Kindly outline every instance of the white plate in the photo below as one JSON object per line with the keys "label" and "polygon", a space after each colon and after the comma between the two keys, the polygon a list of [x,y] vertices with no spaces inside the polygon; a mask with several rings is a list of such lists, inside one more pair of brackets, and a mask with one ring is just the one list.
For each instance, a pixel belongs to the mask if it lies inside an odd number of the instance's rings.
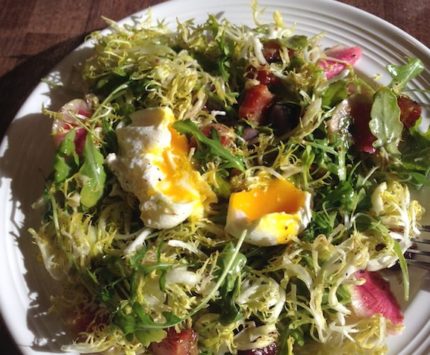
{"label": "white plate", "polygon": [[[67,93],[59,91],[53,95],[46,84],[41,83],[29,97],[17,115],[0,147],[0,281],[0,303],[2,315],[21,350],[26,354],[56,353],[61,344],[69,341],[54,315],[47,314],[49,297],[56,285],[50,279],[37,257],[38,253],[27,230],[30,226],[37,226],[40,216],[31,210],[31,203],[39,197],[42,191],[44,179],[50,171],[53,149],[49,135],[50,121],[39,114],[42,104],[58,108],[66,99]],[[349,6],[333,1],[311,0],[259,0],[266,10],[261,19],[269,22],[273,10],[279,10],[288,24],[296,23],[297,33],[308,35],[325,32],[324,44],[328,46],[336,44],[358,45],[363,49],[364,55],[357,68],[364,74],[371,78],[376,74],[382,74],[382,83],[389,80],[383,69],[387,63],[402,63],[406,56],[418,57],[430,69],[430,50],[413,38],[385,21]],[[428,354],[430,349],[430,282],[427,274],[414,270],[412,299],[405,307],[405,330],[403,334],[389,339],[390,354]],[[177,17],[182,20],[193,17],[198,21],[204,21],[208,13],[223,13],[230,20],[236,23],[252,24],[250,0],[220,0],[211,2],[199,0],[176,0],[156,6],[152,9],[154,18],[165,18],[172,24]],[[54,71],[63,81],[70,83],[71,68],[86,52],[81,48],[71,53]],[[430,88],[430,73],[427,69],[421,76],[409,86],[413,89]],[[425,94],[417,93],[414,98],[422,102],[430,103],[430,99]]]}

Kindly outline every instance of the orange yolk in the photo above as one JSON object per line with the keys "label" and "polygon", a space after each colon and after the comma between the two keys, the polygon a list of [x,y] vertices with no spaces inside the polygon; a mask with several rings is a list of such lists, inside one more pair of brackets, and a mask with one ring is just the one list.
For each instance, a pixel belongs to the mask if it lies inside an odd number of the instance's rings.
{"label": "orange yolk", "polygon": [[281,180],[277,179],[271,181],[266,189],[260,188],[256,188],[249,191],[244,191],[231,194],[229,206],[232,210],[239,210],[243,212],[249,221],[254,221],[270,213],[283,212],[291,214],[297,212],[305,204],[305,193],[297,188],[291,183],[286,180]]}
{"label": "orange yolk", "polygon": [[166,177],[157,184],[157,189],[165,195],[170,197],[175,202],[190,202],[192,201],[201,202],[200,192],[200,183],[198,174],[193,168],[188,158],[189,148],[187,138],[183,135],[179,134],[176,130],[169,128],[171,135],[171,146],[156,154],[158,157],[154,163]]}

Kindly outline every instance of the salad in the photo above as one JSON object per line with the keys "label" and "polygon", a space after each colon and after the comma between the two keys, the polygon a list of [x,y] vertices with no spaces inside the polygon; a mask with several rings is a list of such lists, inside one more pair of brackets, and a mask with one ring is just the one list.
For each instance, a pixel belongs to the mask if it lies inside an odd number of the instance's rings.
{"label": "salad", "polygon": [[276,11],[271,24],[261,23],[255,15],[255,27],[239,26],[211,15],[205,23],[178,22],[175,31],[162,22],[153,23],[150,18],[122,27],[112,21],[109,34],[93,33],[94,51],[81,67],[86,86],[82,96],[67,103],[57,112],[44,110],[53,120],[52,134],[57,148],[53,169],[40,202],[46,210],[40,227],[31,231],[47,270],[62,286],[62,292],[53,296],[53,310],[61,315],[76,340],[62,349],[66,351],[164,355],[225,354],[385,354],[385,337],[403,330],[403,315],[381,271],[400,264],[405,300],[409,293],[408,268],[403,254],[419,231],[419,222],[425,211],[409,192],[429,184],[430,133],[422,131],[421,105],[409,97],[407,84],[424,69],[419,59],[405,58],[405,64],[386,66],[392,80],[388,85],[364,81],[353,68],[362,55],[360,47],[321,47],[322,34],[308,37],[295,33]]}

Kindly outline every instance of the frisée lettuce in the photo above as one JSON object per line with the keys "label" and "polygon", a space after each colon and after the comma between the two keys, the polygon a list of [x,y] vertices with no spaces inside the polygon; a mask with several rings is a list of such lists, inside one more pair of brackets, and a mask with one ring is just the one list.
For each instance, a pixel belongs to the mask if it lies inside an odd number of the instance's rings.
{"label": "fris\u00e9e lettuce", "polygon": [[[360,271],[376,272],[392,267],[400,260],[406,299],[408,295],[408,273],[403,254],[419,231],[419,223],[425,209],[411,197],[409,188],[428,185],[429,168],[411,147],[419,146],[427,153],[430,133],[420,132],[421,106],[406,94],[407,83],[424,69],[420,60],[410,59],[402,66],[387,66],[393,82],[373,89],[353,69],[362,49],[340,46],[326,50],[320,45],[321,35],[307,37],[294,32],[276,11],[270,24],[260,23],[255,9],[256,27],[236,25],[210,14],[206,22],[196,25],[193,20],[178,22],[175,31],[162,22],[153,23],[150,17],[122,27],[111,21],[109,33],[93,32],[94,51],[84,64],[82,74],[90,90],[58,112],[45,111],[54,121],[53,135],[58,145],[53,169],[42,198],[46,210],[41,226],[30,230],[51,276],[63,284],[64,293],[54,296],[54,309],[71,325],[76,341],[62,348],[83,353],[114,352],[129,354],[247,354],[258,349],[268,354],[345,353],[384,353],[386,334],[401,329],[382,313],[364,317],[355,312],[351,301],[354,290],[364,282],[357,276]],[[150,224],[141,211],[152,208],[170,224]],[[113,169],[112,162],[122,158],[122,167]],[[234,225],[233,236],[225,226]]]}

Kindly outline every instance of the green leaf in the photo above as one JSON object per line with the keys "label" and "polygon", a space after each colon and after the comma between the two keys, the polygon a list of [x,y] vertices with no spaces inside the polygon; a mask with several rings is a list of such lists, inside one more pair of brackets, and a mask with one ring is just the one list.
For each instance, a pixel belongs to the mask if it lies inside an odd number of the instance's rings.
{"label": "green leaf", "polygon": [[246,229],[242,234],[238,241],[236,245],[233,249],[228,248],[228,252],[226,252],[222,258],[221,264],[223,268],[221,275],[219,276],[215,285],[212,289],[203,299],[198,306],[197,305],[189,315],[190,317],[194,315],[206,306],[215,296],[217,292],[223,285],[226,280],[230,275],[235,274],[240,267],[242,258],[241,256],[240,249],[244,241],[247,234]]}
{"label": "green leaf", "polygon": [[113,323],[121,329],[125,335],[132,334],[135,332],[136,328],[136,322],[135,318],[133,314],[126,314],[122,311],[116,313],[113,319]]}
{"label": "green leaf", "polygon": [[239,157],[234,156],[231,152],[222,145],[219,140],[213,138],[209,138],[204,135],[200,130],[197,125],[188,119],[189,120],[184,120],[176,121],[172,126],[179,132],[185,134],[189,134],[193,136],[197,141],[205,146],[210,150],[211,154],[220,158],[227,163],[228,167],[237,169],[241,171],[245,171],[244,165],[242,159]]}
{"label": "green leaf", "polygon": [[136,270],[139,268],[141,262],[145,256],[147,251],[147,247],[143,246],[135,253],[129,258],[129,262],[131,267]]}
{"label": "green leaf", "polygon": [[404,293],[404,297],[405,301],[409,300],[410,287],[409,282],[409,277],[408,266],[399,243],[396,241],[394,241],[394,251],[396,254],[399,260],[400,267],[402,272],[402,276]]}
{"label": "green leaf", "polygon": [[383,148],[390,154],[398,154],[399,152],[397,147],[400,141],[403,129],[403,125],[400,119],[400,110],[397,101],[397,97],[392,90],[384,87],[378,90],[375,95],[371,110],[371,119],[369,123],[369,126],[372,133],[377,139],[374,143],[375,148]]}
{"label": "green leaf", "polygon": [[230,77],[230,73],[229,70],[231,69],[230,60],[229,62],[230,49],[227,43],[226,43],[224,35],[217,41],[217,42],[221,52],[221,58],[218,59],[218,70],[221,75],[221,76],[225,82],[229,82],[228,81]]}
{"label": "green leaf", "polygon": [[286,42],[286,46],[289,48],[297,50],[300,50],[305,49],[308,45],[308,40],[307,36],[301,35],[296,35],[289,37]]}
{"label": "green leaf", "polygon": [[333,107],[339,103],[346,98],[348,94],[347,87],[347,83],[343,80],[339,80],[329,85],[329,86],[324,92],[322,96],[322,106],[327,107]]}
{"label": "green leaf", "polygon": [[171,312],[163,312],[163,315],[166,321],[166,324],[177,324],[182,321],[182,319],[178,317],[174,314]]}
{"label": "green leaf", "polygon": [[117,137],[115,131],[110,124],[107,119],[103,117],[102,122],[102,126],[103,132],[105,139],[105,146],[108,151],[112,152],[116,152],[118,149]]}
{"label": "green leaf", "polygon": [[[225,282],[222,287],[225,288],[227,292],[232,291],[234,287],[236,280],[241,273],[243,268],[246,264],[247,259],[245,255],[241,253],[237,253],[237,255],[233,261],[233,262],[229,268]],[[226,269],[227,265],[230,261],[235,250],[235,249],[232,243],[228,243],[225,247],[220,256],[218,260],[218,265],[220,268],[218,272],[221,275]]]}
{"label": "green leaf", "polygon": [[54,161],[54,179],[56,183],[61,183],[70,176],[77,167],[79,160],[78,156],[77,156],[74,142],[76,135],[76,131],[73,129],[66,134],[62,142],[59,147],[56,155]]}
{"label": "green leaf", "polygon": [[223,291],[221,289],[220,291],[222,299],[221,303],[220,320],[223,324],[229,324],[243,318],[243,315],[241,314],[239,306],[235,302],[240,294],[241,279],[240,275],[236,280],[232,291],[222,294]]}
{"label": "green leaf", "polygon": [[83,187],[81,191],[81,202],[83,206],[90,208],[94,206],[102,196],[104,190],[106,175],[103,164],[104,160],[103,156],[93,142],[91,135],[88,134],[85,141],[84,151],[83,152],[84,162],[79,172],[83,181]]}
{"label": "green leaf", "polygon": [[398,96],[401,93],[409,81],[417,76],[424,70],[424,66],[422,62],[417,58],[408,58],[407,64],[398,66],[394,65],[388,65],[387,70],[392,77],[392,81],[389,85]]}
{"label": "green leaf", "polygon": [[351,302],[351,294],[347,286],[343,285],[340,285],[336,292],[336,295],[339,301],[344,304],[347,304]]}
{"label": "green leaf", "polygon": [[[235,302],[240,293],[241,278],[241,274],[246,264],[247,260],[246,256],[242,253],[238,253],[228,271],[226,279],[220,288],[220,295],[221,299],[220,303],[221,313],[220,319],[222,323],[227,324],[237,320],[241,317],[240,310]],[[219,269],[218,273],[221,274],[226,270],[228,263],[231,259],[235,249],[231,243],[228,243],[220,255],[218,262]]]}
{"label": "green leaf", "polygon": [[423,133],[419,128],[422,122],[421,119],[403,135],[401,144],[398,146],[401,154],[397,163],[390,166],[392,172],[402,181],[404,181],[418,189],[430,185],[430,167],[428,163],[430,159],[430,129]]}
{"label": "green leaf", "polygon": [[136,325],[136,330],[151,329],[161,329],[168,328],[181,322],[183,320],[170,312],[162,312],[166,322],[162,323],[154,322],[150,315],[147,314],[139,303],[133,303],[133,313],[136,315],[137,319],[135,323]]}
{"label": "green leaf", "polygon": [[149,274],[155,270],[165,271],[171,268],[172,268],[173,264],[169,263],[155,263],[151,264],[141,265],[138,269],[144,272],[144,274]]}
{"label": "green leaf", "polygon": [[225,178],[221,172],[217,172],[215,176],[217,186],[214,187],[216,194],[224,198],[228,199],[231,193],[231,188],[230,184]]}
{"label": "green leaf", "polygon": [[160,342],[165,338],[167,334],[165,330],[161,329],[146,329],[144,330],[138,330],[135,332],[135,336],[144,347],[148,347],[151,343],[156,343]]}

